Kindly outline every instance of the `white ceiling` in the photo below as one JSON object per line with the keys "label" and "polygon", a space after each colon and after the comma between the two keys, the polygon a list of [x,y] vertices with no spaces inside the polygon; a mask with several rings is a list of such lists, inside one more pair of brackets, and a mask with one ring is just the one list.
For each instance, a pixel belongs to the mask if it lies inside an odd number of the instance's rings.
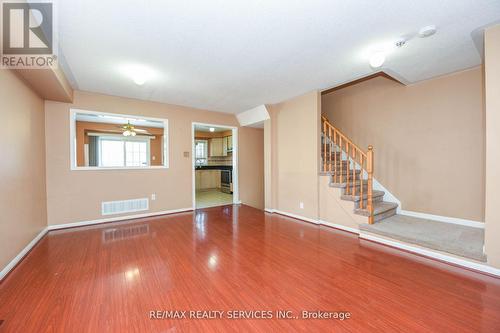
{"label": "white ceiling", "polygon": [[[478,65],[482,60],[472,38],[481,27],[500,20],[500,0],[359,0],[355,1],[337,0],[263,0],[259,1],[237,0],[175,0],[165,1],[143,0],[68,0],[58,2],[59,41],[62,54],[66,61],[64,68],[76,89],[195,107],[225,112],[238,113],[262,104],[275,103],[309,91],[337,85],[374,72],[367,63],[370,51],[403,35],[413,35],[423,26],[434,24],[438,29],[437,34],[426,39],[416,37],[409,41],[405,47],[390,54],[383,69],[410,83]],[[155,71],[156,76],[142,86],[137,85],[119,70],[127,64],[143,64]]]}

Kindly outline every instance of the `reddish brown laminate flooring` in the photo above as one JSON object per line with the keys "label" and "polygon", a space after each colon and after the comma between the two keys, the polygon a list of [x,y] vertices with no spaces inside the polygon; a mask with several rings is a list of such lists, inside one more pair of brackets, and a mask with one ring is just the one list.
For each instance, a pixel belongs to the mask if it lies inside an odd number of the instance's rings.
{"label": "reddish brown laminate flooring", "polygon": [[[500,280],[406,253],[359,239],[354,235],[276,215],[271,215],[246,206],[227,206],[161,217],[50,232],[0,285],[0,332],[151,332],[232,331],[291,332],[295,331],[376,332],[500,332]],[[300,319],[178,319],[172,320],[148,319],[151,310],[250,310],[292,310]],[[352,317],[346,320],[322,319],[300,320],[301,310],[349,311]]]}

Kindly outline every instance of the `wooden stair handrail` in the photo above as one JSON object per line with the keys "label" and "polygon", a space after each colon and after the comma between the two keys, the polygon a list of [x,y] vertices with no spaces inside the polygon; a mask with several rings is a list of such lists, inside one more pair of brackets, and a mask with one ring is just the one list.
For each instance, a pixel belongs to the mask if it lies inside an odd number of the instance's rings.
{"label": "wooden stair handrail", "polygon": [[[333,172],[333,183],[346,183],[345,192],[348,195],[357,196],[357,181],[359,181],[359,208],[368,210],[369,215],[368,220],[369,224],[373,224],[374,219],[373,212],[373,181],[374,163],[373,146],[369,145],[366,152],[364,151],[338,129],[332,125],[326,117],[321,115],[322,125],[322,131],[323,137],[322,150],[321,154],[323,163],[323,172]],[[364,185],[365,171],[367,176],[367,181],[366,204],[364,198]],[[344,161],[342,157],[343,152],[347,157],[344,170]],[[351,161],[355,162],[353,172],[351,172]],[[356,163],[361,169],[358,177]],[[341,152],[337,152],[337,146]],[[332,152],[333,154],[333,162],[332,159]]]}
{"label": "wooden stair handrail", "polygon": [[333,126],[325,116],[320,116],[322,117],[322,121],[324,122],[335,131],[342,137],[344,141],[348,142],[351,146],[355,147],[358,151],[362,153],[365,158],[367,157],[367,154],[359,147],[355,144],[350,139],[334,126]]}

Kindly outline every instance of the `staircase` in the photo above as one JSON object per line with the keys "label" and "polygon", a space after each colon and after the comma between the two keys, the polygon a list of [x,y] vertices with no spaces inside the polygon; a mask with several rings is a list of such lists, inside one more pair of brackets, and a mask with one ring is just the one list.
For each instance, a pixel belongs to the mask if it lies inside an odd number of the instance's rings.
{"label": "staircase", "polygon": [[373,158],[373,147],[369,145],[368,150],[364,151],[356,145],[340,131],[331,124],[326,117],[322,116],[322,133],[321,144],[322,172],[329,175],[330,179],[330,186],[342,189],[341,199],[347,201],[353,201],[353,212],[358,215],[367,216],[369,225],[395,215],[398,207],[396,203],[383,201],[384,195],[384,191],[373,190],[373,173],[374,169]]}
{"label": "staircase", "polygon": [[[328,119],[322,116],[321,157],[321,172],[323,176],[328,176],[328,181],[322,182],[323,186],[335,187],[335,191],[328,191],[329,194],[334,193],[335,197],[330,199],[336,202],[330,202],[337,212],[343,212],[351,216],[358,225],[359,231],[366,235],[382,236],[393,240],[426,248],[480,262],[486,262],[486,255],[484,251],[484,229],[475,227],[446,223],[440,221],[397,214],[398,204],[384,201],[385,192],[373,188],[373,174],[374,168],[373,147],[369,146],[366,152],[357,146],[345,135],[331,124]],[[353,214],[345,210],[351,207],[347,202],[353,202]],[[368,224],[364,223],[364,218],[357,218],[354,214],[366,217]],[[340,219],[346,215],[335,215]]]}

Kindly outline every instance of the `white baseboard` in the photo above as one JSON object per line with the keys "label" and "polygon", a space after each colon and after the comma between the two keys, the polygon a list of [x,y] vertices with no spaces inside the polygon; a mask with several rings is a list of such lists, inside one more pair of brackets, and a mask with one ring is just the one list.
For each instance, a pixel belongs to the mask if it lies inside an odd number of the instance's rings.
{"label": "white baseboard", "polygon": [[337,229],[338,229],[352,233],[357,234],[359,234],[359,230],[355,228],[345,226],[337,224],[322,220],[319,220],[319,223],[322,225]]}
{"label": "white baseboard", "polygon": [[477,228],[484,228],[485,223],[476,221],[457,218],[429,214],[405,210],[401,210],[400,213],[402,215],[431,220],[439,222],[455,224],[460,225]]}
{"label": "white baseboard", "polygon": [[192,208],[186,208],[171,210],[155,212],[140,214],[124,216],[120,216],[101,219],[85,221],[64,224],[52,225],[48,225],[48,230],[55,230],[76,227],[85,226],[104,223],[120,221],[134,219],[164,215],[179,213],[184,212],[191,211],[194,209]]}
{"label": "white baseboard", "polygon": [[273,213],[275,213],[286,216],[291,217],[296,219],[301,220],[315,224],[319,224],[319,222],[318,220],[306,217],[291,213],[285,212],[278,210],[273,210]]}
{"label": "white baseboard", "polygon": [[338,229],[351,233],[358,234],[360,239],[366,239],[378,243],[387,245],[410,252],[414,253],[433,259],[472,270],[496,276],[500,276],[500,270],[491,266],[472,261],[466,259],[462,259],[436,251],[424,249],[419,247],[413,246],[394,240],[389,240],[361,232],[357,229],[337,224],[322,220],[317,220],[277,210],[266,208],[265,211],[269,213],[276,213],[297,219]]}
{"label": "white baseboard", "polygon": [[410,252],[418,254],[429,258],[464,267],[473,270],[497,276],[500,276],[500,269],[495,268],[488,265],[475,262],[464,259],[459,258],[434,251],[425,249],[419,247],[413,246],[397,241],[390,240],[361,232],[359,235],[359,239],[364,239],[383,244]]}
{"label": "white baseboard", "polygon": [[38,242],[48,231],[48,228],[44,228],[19,254],[10,262],[6,265],[2,271],[0,271],[0,282],[26,255]]}

